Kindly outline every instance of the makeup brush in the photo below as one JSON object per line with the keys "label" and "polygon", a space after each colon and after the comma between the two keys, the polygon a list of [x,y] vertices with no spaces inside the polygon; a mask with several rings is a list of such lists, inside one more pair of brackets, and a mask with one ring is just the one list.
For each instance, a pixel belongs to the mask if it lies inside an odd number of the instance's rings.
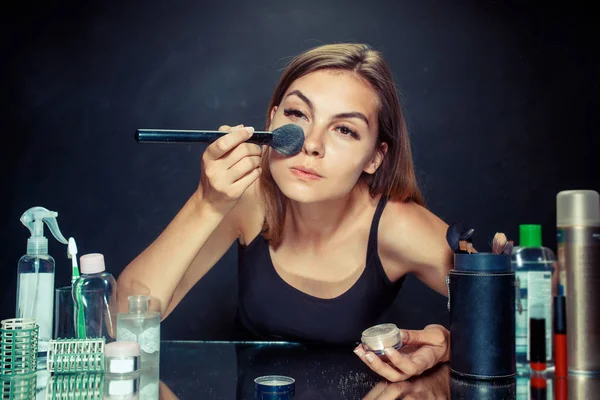
{"label": "makeup brush", "polygon": [[505,234],[498,232],[494,235],[492,245],[492,250],[493,254],[502,254],[505,245],[507,241]]}
{"label": "makeup brush", "polygon": [[514,245],[514,241],[509,241],[504,233],[499,232],[494,235],[492,246],[492,250],[493,254],[503,254],[510,255],[512,251]]}
{"label": "makeup brush", "polygon": [[450,225],[446,233],[446,239],[449,246],[454,253],[459,253],[474,252],[472,245],[472,237],[475,229],[464,229],[463,223],[456,223]]}
{"label": "makeup brush", "polygon": [[450,224],[446,232],[446,239],[449,246],[454,253],[457,253],[459,250],[459,244],[460,236],[462,229],[462,224],[458,223]]}
{"label": "makeup brush", "polygon": [[[271,132],[265,131],[255,131],[252,136],[247,142],[261,145],[265,144],[269,145],[279,153],[285,156],[291,156],[300,152],[304,143],[304,133],[301,126],[294,124],[287,124],[278,128]],[[227,134],[229,132],[201,130],[181,130],[159,129],[137,129],[135,135],[136,142],[141,143],[210,143]]]}
{"label": "makeup brush", "polygon": [[504,248],[503,253],[507,255],[511,255],[514,247],[514,241],[510,240],[506,243],[506,244]]}

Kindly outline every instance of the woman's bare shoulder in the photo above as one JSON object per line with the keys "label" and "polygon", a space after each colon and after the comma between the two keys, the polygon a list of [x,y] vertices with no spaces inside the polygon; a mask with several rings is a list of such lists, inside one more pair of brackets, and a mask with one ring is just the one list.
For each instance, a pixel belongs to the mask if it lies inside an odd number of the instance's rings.
{"label": "woman's bare shoulder", "polygon": [[417,235],[418,236],[429,234],[434,230],[444,229],[444,233],[448,226],[442,220],[426,208],[414,202],[410,201],[406,202],[397,200],[389,200],[383,212],[381,223],[380,232],[382,232],[381,239],[392,239],[398,235],[404,237]]}
{"label": "woman's bare shoulder", "polygon": [[422,206],[413,202],[405,202],[390,200],[384,210],[380,224],[378,239],[380,255],[386,260],[391,276],[394,272],[403,273],[412,272],[429,286],[441,292],[443,288],[443,279],[439,279],[451,268],[452,258],[452,253],[446,241],[446,233],[448,226],[445,222],[429,210]]}

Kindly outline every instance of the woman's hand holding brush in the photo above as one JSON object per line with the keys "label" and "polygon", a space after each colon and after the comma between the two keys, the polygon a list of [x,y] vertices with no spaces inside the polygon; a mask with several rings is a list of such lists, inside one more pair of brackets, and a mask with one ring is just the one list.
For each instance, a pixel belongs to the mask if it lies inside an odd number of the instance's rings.
{"label": "woman's hand holding brush", "polygon": [[209,145],[203,154],[200,184],[197,193],[207,203],[218,213],[224,215],[234,206],[249,186],[259,178],[261,171],[260,167],[262,150],[259,145],[245,142],[252,136],[253,128],[240,125],[233,128],[225,125],[220,127],[218,131],[229,132]]}

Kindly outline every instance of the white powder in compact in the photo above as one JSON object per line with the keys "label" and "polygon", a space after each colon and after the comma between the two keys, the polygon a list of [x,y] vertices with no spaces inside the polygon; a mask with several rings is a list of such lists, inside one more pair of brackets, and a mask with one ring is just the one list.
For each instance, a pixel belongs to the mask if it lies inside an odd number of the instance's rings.
{"label": "white powder in compact", "polygon": [[264,376],[255,379],[255,383],[266,386],[279,386],[292,385],[295,383],[295,379],[283,376]]}
{"label": "white powder in compact", "polygon": [[274,381],[270,381],[260,382],[261,384],[271,386],[281,386],[290,384],[291,382],[281,380],[276,380]]}

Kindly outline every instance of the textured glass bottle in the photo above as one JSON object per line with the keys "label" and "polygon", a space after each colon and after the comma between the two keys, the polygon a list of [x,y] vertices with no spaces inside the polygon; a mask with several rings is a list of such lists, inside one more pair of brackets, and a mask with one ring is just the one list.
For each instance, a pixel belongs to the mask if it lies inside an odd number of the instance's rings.
{"label": "textured glass bottle", "polygon": [[130,307],[129,313],[119,313],[117,316],[117,341],[132,341],[140,343],[141,353],[141,369],[144,370],[154,369],[159,367],[160,346],[160,312],[149,311],[149,306],[150,296],[128,296]]}

